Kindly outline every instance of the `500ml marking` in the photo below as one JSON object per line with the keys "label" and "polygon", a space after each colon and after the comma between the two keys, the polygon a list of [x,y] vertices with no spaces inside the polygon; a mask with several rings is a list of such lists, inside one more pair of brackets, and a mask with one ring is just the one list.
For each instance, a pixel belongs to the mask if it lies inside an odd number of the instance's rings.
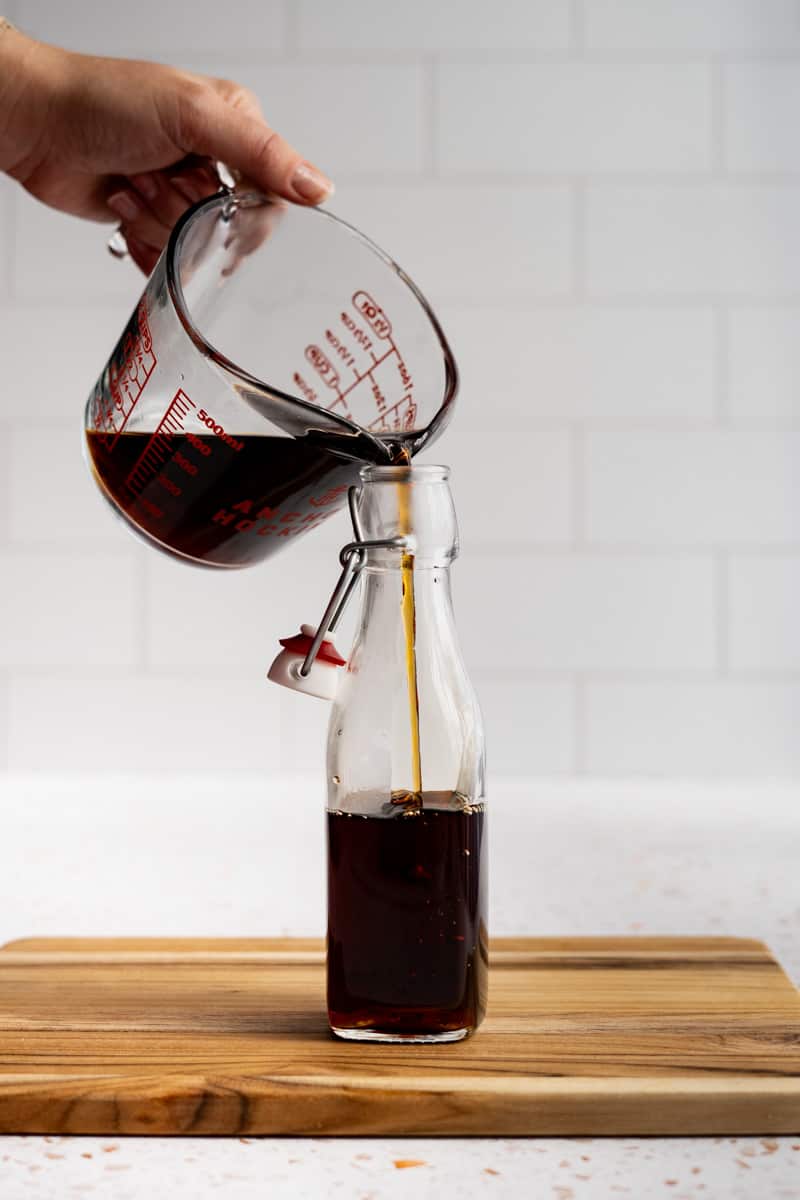
{"label": "500ml marking", "polygon": [[185,430],[184,425],[186,418],[193,410],[197,410],[197,418],[230,449],[241,452],[244,443],[233,437],[204,409],[199,409],[183,390],[179,389],[126,479],[125,485],[154,518],[164,516],[163,511],[150,498],[144,499],[140,494],[153,479],[172,497],[179,497],[184,492],[180,482],[165,473],[164,468],[167,463],[192,479],[197,475],[202,463],[194,462],[182,452],[174,450],[171,439],[177,435],[202,459],[212,455],[212,447],[200,437]]}
{"label": "500ml marking", "polygon": [[198,418],[219,438],[230,448],[236,451],[241,451],[243,448],[243,442],[236,439],[231,435],[207,413],[205,409],[198,410]]}

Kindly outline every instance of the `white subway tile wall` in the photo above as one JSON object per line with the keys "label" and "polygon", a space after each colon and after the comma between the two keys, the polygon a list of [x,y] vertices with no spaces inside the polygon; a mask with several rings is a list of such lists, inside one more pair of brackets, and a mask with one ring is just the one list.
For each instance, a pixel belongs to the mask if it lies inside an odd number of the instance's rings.
{"label": "white subway tile wall", "polygon": [[733,171],[797,172],[800,167],[800,147],[787,126],[787,115],[800,110],[800,65],[796,62],[775,62],[769,63],[744,63],[725,67],[724,80],[726,103],[724,157],[725,165]]}
{"label": "white subway tile wall", "polygon": [[[461,432],[456,428],[447,434],[446,459],[451,468],[451,483],[459,519],[462,552],[470,556],[476,551],[502,547],[504,551],[520,552],[535,544],[569,544],[572,533],[572,454],[569,433],[555,431],[533,432],[522,438],[498,432]],[[487,405],[485,414],[493,410]]]}
{"label": "white subway tile wall", "polygon": [[800,557],[749,555],[733,555],[730,565],[730,660],[733,667],[742,672],[775,672],[800,671]]}
{"label": "white subway tile wall", "polygon": [[592,682],[587,685],[585,716],[587,729],[586,770],[597,775],[620,774],[675,775],[678,762],[683,776],[769,776],[800,773],[800,741],[797,736],[800,684],[729,680],[703,683],[665,682]]}
{"label": "white subway tile wall", "polygon": [[[437,137],[443,170],[480,173],[617,172],[644,170],[659,172],[704,170],[709,168],[712,149],[710,68],[706,65],[562,63],[510,64],[499,74],[496,64],[444,64],[439,72]],[[524,137],[519,122],[524,119]]]}
{"label": "white subway tile wall", "polygon": [[777,427],[800,427],[800,307],[765,306],[733,308],[729,314],[728,337],[728,356],[725,365],[729,379],[729,399],[732,422],[738,426],[757,426],[772,422]]}
{"label": "white subway tile wall", "polygon": [[[92,303],[48,302],[42,295],[25,302],[11,295],[9,286],[0,302],[0,351],[3,367],[1,423],[17,428],[24,437],[34,428],[49,428],[79,436],[81,429],[81,407],[94,385],[98,372],[98,358],[115,343],[134,305],[140,283],[129,270],[122,268],[129,294],[127,301],[102,304]],[[95,240],[91,254],[96,255],[99,235],[100,257],[106,231],[97,226],[88,226]],[[0,174],[0,195],[4,192],[12,199],[11,184]],[[27,205],[34,206],[33,200],[22,200]],[[69,224],[70,232],[77,222]]]}
{"label": "white subway tile wall", "polygon": [[[0,557],[0,576],[5,582],[0,602],[0,662],[10,670],[28,669],[47,673],[48,669],[71,671],[86,667],[131,669],[139,659],[139,614],[141,586],[136,583],[140,572],[136,559],[142,553],[123,546],[119,552],[86,554],[77,549],[66,550],[62,543],[57,549],[3,553]],[[46,726],[38,731],[45,751],[49,731]]]}
{"label": "white subway tile wall", "polygon": [[608,184],[588,184],[586,204],[586,287],[593,298],[637,296],[648,299],[681,296],[724,299],[790,297],[800,299],[800,225],[796,220],[800,205],[800,185],[738,179],[711,183],[703,181]]}
{"label": "white subway tile wall", "polygon": [[106,243],[113,230],[113,226],[80,221],[49,208],[31,198],[17,187],[14,196],[11,296],[14,300],[29,307],[41,304],[47,307],[48,315],[59,308],[73,314],[79,304],[90,308],[102,304],[118,313],[120,331],[141,293],[141,282],[130,267],[124,267],[106,251]]}
{"label": "white subway tile wall", "polygon": [[675,672],[710,673],[715,663],[713,563],[698,555],[673,556],[582,553],[517,554],[500,558],[469,554],[459,563],[455,578],[457,611],[470,665],[478,672],[490,673],[498,668],[548,672]]}
{"label": "white subway tile wall", "polygon": [[462,183],[432,177],[412,183],[359,185],[343,180],[336,193],[336,209],[381,244],[391,246],[391,252],[446,314],[450,303],[495,304],[534,297],[567,297],[575,288],[575,201],[568,184],[493,184],[485,181]]}
{"label": "white subway tile wall", "polygon": [[[652,312],[635,306],[611,307],[591,306],[464,308],[448,304],[448,333],[462,371],[457,429],[479,433],[486,431],[488,411],[503,430],[522,433],[540,426],[593,425],[634,427],[647,426],[711,424],[715,421],[715,322],[712,308],[685,306]],[[800,370],[800,341],[798,337],[798,366]]]}
{"label": "white subway tile wall", "polygon": [[[491,774],[796,777],[800,770],[800,9],[794,0],[510,0],[382,5],[360,0],[233,0],[182,5],[15,0],[8,15],[31,34],[93,53],[147,57],[240,80],[257,92],[272,123],[338,181],[332,209],[383,243],[431,296],[460,361],[463,391],[454,423],[429,458],[451,463],[464,549],[453,580],[457,618],[486,716]],[[302,620],[316,620],[336,575],[336,548],[349,536],[344,518],[259,570],[216,574],[183,567],[137,545],[104,507],[81,461],[81,405],[142,288],[133,267],[113,261],[103,247],[111,227],[86,225],[48,210],[0,177],[0,496],[0,765],[15,770],[272,770],[322,773],[326,716],[325,703],[280,692],[263,679],[277,642]]]}
{"label": "white subway tile wall", "polygon": [[237,676],[228,686],[223,682],[162,674],[117,676],[90,674],[78,667],[69,677],[23,676],[12,682],[9,699],[9,765],[12,770],[95,770],[108,771],[251,769],[275,767],[281,758],[280,701],[276,688],[269,689],[255,670],[247,680]]}
{"label": "white subway tile wall", "polygon": [[597,543],[651,545],[779,545],[800,547],[800,433],[794,431],[626,432],[588,432],[585,440],[584,515],[587,540]]}
{"label": "white subway tile wall", "polygon": [[[17,428],[5,434],[9,459],[7,474],[8,497],[7,504],[8,535],[11,543],[21,548],[48,547],[58,550],[65,548],[67,537],[70,544],[81,548],[105,546],[110,550],[126,548],[119,520],[113,515],[110,507],[98,503],[98,491],[84,463],[82,432],[76,421],[67,429],[49,426]],[[63,397],[62,405],[75,407],[73,398]]]}
{"label": "white subway tile wall", "polygon": [[258,55],[266,51],[286,50],[289,7],[283,0],[235,0],[224,5],[211,0],[192,0],[191,8],[158,0],[139,0],[134,8],[126,13],[119,4],[98,0],[71,0],[67,6],[55,0],[16,0],[18,24],[32,34],[78,51],[127,57],[169,58],[187,53],[223,54],[227,51]]}
{"label": "white subway tile wall", "polygon": [[367,0],[341,0],[333,6],[322,0],[297,0],[296,6],[299,11],[299,45],[302,50],[349,53],[368,53],[372,51],[432,53],[500,51],[505,50],[546,51],[568,49],[571,39],[570,5],[562,0],[499,0],[490,13],[472,0],[459,4],[457,10],[447,4],[431,4],[426,0],[408,0],[402,5],[377,5]]}
{"label": "white subway tile wall", "polygon": [[795,0],[667,0],[583,0],[586,46],[596,50],[678,53],[790,52],[800,49],[800,26]]}

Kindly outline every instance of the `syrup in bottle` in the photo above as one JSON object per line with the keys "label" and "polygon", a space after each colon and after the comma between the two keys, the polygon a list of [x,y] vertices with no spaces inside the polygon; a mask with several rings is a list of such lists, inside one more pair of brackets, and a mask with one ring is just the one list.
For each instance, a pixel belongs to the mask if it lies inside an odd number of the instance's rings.
{"label": "syrup in bottle", "polygon": [[365,540],[405,537],[405,547],[369,550],[363,570],[361,622],[331,716],[328,746],[328,1009],[331,1028],[338,1037],[354,1040],[439,1042],[459,1040],[476,1030],[485,1012],[488,965],[486,918],[486,832],[483,734],[479,708],[459,651],[451,604],[449,570],[457,551],[457,528],[445,467],[380,466],[363,468],[359,513]]}

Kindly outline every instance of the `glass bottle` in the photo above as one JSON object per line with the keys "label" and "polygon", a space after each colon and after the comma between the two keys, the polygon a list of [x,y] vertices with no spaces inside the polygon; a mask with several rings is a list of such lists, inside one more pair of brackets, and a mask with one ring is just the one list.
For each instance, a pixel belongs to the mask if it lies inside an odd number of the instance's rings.
{"label": "glass bottle", "polygon": [[373,466],[363,468],[358,510],[363,541],[403,539],[403,546],[368,548],[361,574],[361,615],[357,634],[331,715],[328,739],[328,1011],[332,1032],[345,1039],[422,1042],[457,1041],[475,1031],[485,1013],[488,964],[486,917],[487,886],[484,741],[480,710],[460,652],[453,616],[449,568],[458,550],[457,527],[446,466]]}

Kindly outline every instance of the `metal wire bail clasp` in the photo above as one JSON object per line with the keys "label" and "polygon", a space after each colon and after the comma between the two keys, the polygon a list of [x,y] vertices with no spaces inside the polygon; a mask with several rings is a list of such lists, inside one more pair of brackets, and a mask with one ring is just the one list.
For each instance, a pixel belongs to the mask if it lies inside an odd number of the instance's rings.
{"label": "metal wire bail clasp", "polygon": [[361,489],[355,486],[348,489],[348,506],[355,535],[355,539],[344,546],[340,552],[339,559],[342,571],[318,626],[317,631],[299,672],[302,677],[308,676],[320,648],[328,633],[336,630],[357,583],[359,575],[366,561],[367,553],[370,549],[388,548],[403,549],[408,546],[408,539],[399,536],[390,539],[364,540],[358,510],[358,501]]}

